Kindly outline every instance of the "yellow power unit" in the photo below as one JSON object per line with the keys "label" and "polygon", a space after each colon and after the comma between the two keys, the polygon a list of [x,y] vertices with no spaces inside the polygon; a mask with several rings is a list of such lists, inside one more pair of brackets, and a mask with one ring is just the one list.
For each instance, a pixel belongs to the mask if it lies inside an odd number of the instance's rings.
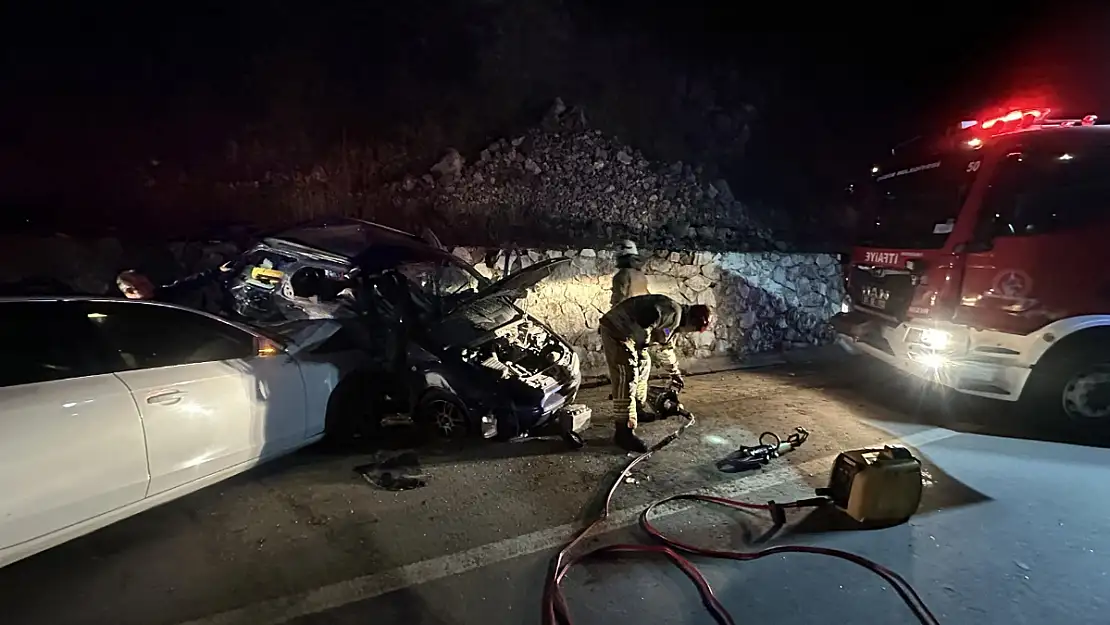
{"label": "yellow power unit", "polygon": [[921,501],[923,489],[921,462],[905,447],[888,446],[882,449],[864,449],[841,452],[834,463],[828,488],[818,489],[818,494],[826,497],[856,521],[880,524],[897,524],[907,521],[917,510]]}
{"label": "yellow power unit", "polygon": [[280,271],[262,267],[253,267],[251,270],[251,278],[260,281],[268,283],[275,283],[281,280],[284,275],[284,273]]}

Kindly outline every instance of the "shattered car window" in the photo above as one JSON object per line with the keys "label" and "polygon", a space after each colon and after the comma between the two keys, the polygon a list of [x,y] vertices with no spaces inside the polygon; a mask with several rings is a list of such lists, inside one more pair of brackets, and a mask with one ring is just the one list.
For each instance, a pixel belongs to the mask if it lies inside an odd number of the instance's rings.
{"label": "shattered car window", "polygon": [[423,291],[427,296],[435,296],[435,279],[436,263],[406,263],[397,267],[397,271],[408,279],[412,285]]}
{"label": "shattered car window", "polygon": [[474,292],[481,288],[479,278],[463,267],[449,263],[433,262],[422,262],[418,263],[406,263],[397,267],[398,272],[405,276],[412,284],[420,289],[427,297],[442,298],[447,298]]}
{"label": "shattered car window", "polygon": [[460,267],[449,264],[443,264],[439,272],[438,281],[441,296],[447,297],[454,296],[471,292],[476,292],[479,288],[478,279]]}

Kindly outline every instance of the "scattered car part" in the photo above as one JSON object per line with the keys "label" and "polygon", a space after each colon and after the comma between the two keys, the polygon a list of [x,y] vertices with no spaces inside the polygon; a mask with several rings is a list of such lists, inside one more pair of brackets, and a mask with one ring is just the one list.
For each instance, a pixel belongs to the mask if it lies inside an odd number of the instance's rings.
{"label": "scattered car part", "polygon": [[572,449],[579,449],[585,446],[585,441],[581,434],[591,426],[592,414],[592,409],[583,404],[573,404],[560,409],[557,414],[558,423],[564,439]]}
{"label": "scattered car part", "polygon": [[563,433],[563,438],[572,449],[582,449],[586,444],[585,439],[579,433],[571,431]]}
{"label": "scattered car part", "polygon": [[394,491],[410,490],[427,485],[427,476],[421,473],[418,457],[412,452],[405,452],[385,459],[380,462],[357,466],[353,469],[369,483],[385,490]]}

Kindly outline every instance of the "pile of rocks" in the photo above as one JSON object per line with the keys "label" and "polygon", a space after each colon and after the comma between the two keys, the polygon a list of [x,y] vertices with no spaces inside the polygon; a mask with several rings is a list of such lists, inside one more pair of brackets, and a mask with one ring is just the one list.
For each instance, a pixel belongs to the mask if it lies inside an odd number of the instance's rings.
{"label": "pile of rocks", "polygon": [[410,214],[432,206],[454,233],[484,230],[485,241],[509,240],[524,244],[598,244],[621,238],[633,239],[650,248],[718,250],[785,250],[785,244],[776,242],[770,230],[734,197],[725,179],[703,183],[701,168],[682,163],[662,164],[649,161],[640,152],[588,127],[583,111],[568,108],[558,99],[540,126],[514,139],[494,141],[469,164],[457,150],[450,150],[429,172],[419,177],[409,176],[387,188],[393,206]]}

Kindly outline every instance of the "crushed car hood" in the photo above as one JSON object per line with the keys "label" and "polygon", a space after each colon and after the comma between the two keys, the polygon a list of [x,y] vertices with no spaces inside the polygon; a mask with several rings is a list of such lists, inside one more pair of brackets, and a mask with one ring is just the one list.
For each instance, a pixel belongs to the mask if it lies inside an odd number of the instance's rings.
{"label": "crushed car hood", "polygon": [[472,297],[466,300],[462,305],[469,305],[481,300],[499,297],[506,297],[513,301],[519,300],[525,296],[528,290],[553,274],[559,267],[571,263],[569,258],[553,258],[540,261],[524,269],[514,272],[482,289]]}

